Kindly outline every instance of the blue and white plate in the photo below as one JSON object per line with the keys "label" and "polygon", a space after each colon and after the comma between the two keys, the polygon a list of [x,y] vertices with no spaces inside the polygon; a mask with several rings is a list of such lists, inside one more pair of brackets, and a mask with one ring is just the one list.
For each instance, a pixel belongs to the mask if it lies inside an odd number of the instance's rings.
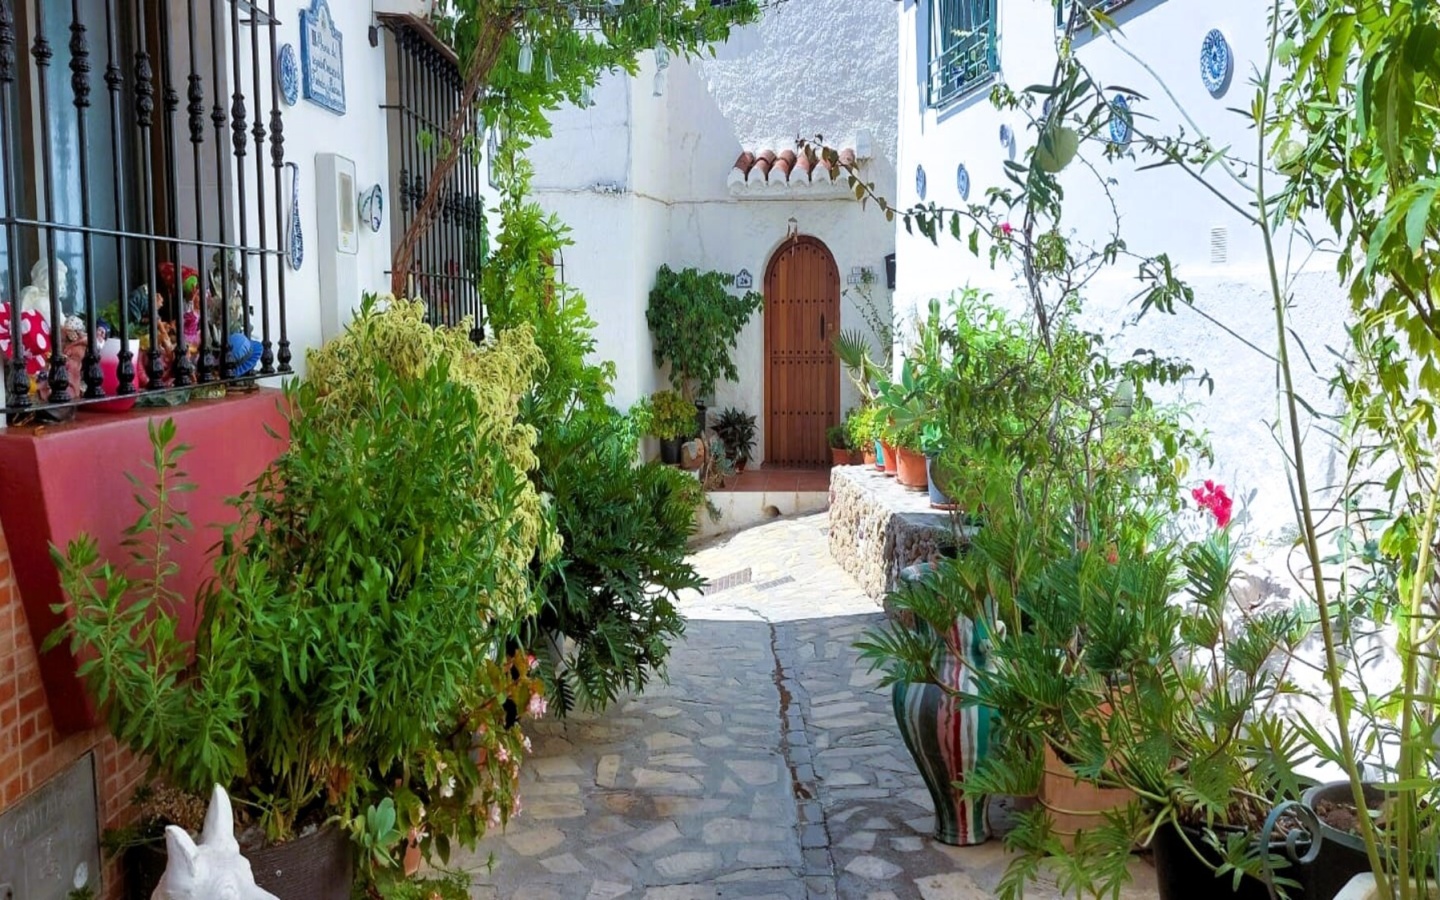
{"label": "blue and white plate", "polygon": [[292,44],[286,43],[279,51],[277,68],[281,95],[287,105],[295,106],[299,98],[301,76],[295,50]]}
{"label": "blue and white plate", "polygon": [[1002,146],[1009,147],[1014,141],[1014,134],[1010,125],[1006,124],[1001,124],[999,131],[999,139]]}
{"label": "blue and white plate", "polygon": [[962,200],[968,201],[971,188],[971,182],[967,167],[962,162],[957,169],[957,189]]}
{"label": "blue and white plate", "polygon": [[927,180],[925,171],[922,165],[917,165],[916,172],[916,189],[918,197],[922,202],[926,199],[927,187]]}
{"label": "blue and white plate", "polygon": [[1200,59],[1200,70],[1203,84],[1209,93],[1216,97],[1221,96],[1228,88],[1233,70],[1233,55],[1228,41],[1219,29],[1212,29],[1205,37],[1202,43]]}
{"label": "blue and white plate", "polygon": [[1133,131],[1133,117],[1127,98],[1122,94],[1116,93],[1111,101],[1111,114],[1109,124],[1109,131],[1112,143],[1121,146],[1129,145]]}

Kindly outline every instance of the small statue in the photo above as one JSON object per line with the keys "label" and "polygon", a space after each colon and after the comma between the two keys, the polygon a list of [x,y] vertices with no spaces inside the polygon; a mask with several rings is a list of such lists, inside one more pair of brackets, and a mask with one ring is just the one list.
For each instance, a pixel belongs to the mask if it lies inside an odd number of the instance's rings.
{"label": "small statue", "polygon": [[[221,336],[222,320],[221,298],[224,294],[225,279],[228,275],[229,293],[229,330],[231,334],[247,334],[245,315],[245,275],[238,265],[234,251],[215,251],[209,271],[210,290],[207,296],[207,328],[211,331],[212,344],[225,345],[229,336]],[[221,275],[222,259],[227,271]]]}
{"label": "small statue", "polygon": [[[52,286],[47,258],[41,258],[31,268],[31,284],[22,289],[20,297],[22,311],[38,311],[49,329],[50,305]],[[57,258],[56,263],[57,270],[54,287],[55,295],[62,297],[66,294],[68,283],[68,270],[65,264]]]}
{"label": "small statue", "polygon": [[166,828],[167,866],[150,900],[279,900],[275,896],[257,886],[249,861],[242,856],[234,834],[233,814],[229,797],[222,787],[215,785],[198,846],[182,828],[172,825]]}

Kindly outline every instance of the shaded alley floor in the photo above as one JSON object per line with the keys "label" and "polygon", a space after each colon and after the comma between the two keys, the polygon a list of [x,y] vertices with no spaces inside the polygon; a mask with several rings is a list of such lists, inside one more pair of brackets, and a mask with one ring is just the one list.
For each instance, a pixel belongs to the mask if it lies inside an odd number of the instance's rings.
{"label": "shaded alley floor", "polygon": [[[474,897],[487,898],[605,900],[622,897],[676,900],[723,897],[766,898],[991,898],[1007,860],[998,838],[973,848],[950,848],[931,840],[932,804],[896,729],[888,695],[857,660],[851,642],[882,613],[830,559],[826,543],[827,515],[821,514],[774,522],[701,546],[692,559],[711,585],[705,595],[686,597],[687,635],[672,652],[668,684],[659,684],[603,713],[547,720],[532,728],[534,751],[522,772],[523,813],[461,863],[474,872]],[[1151,867],[1137,860],[1132,866],[1137,880],[1125,897],[1155,897]],[[1057,897],[1054,885],[1038,884],[1026,897]],[[1006,808],[996,803],[992,817],[1003,827]]]}

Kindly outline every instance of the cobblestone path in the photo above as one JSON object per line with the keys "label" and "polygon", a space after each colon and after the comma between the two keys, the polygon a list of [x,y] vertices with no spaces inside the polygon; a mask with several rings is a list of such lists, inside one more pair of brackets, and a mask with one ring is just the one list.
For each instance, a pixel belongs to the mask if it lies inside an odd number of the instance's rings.
{"label": "cobblestone path", "polygon": [[[698,548],[693,561],[711,583],[705,595],[686,598],[687,636],[673,649],[669,680],[600,714],[543,721],[533,728],[534,750],[522,773],[523,813],[466,859],[479,898],[607,900],[622,897],[674,900],[709,898],[990,898],[1007,860],[998,839],[974,848],[951,848],[931,840],[932,804],[895,727],[888,696],[857,661],[851,642],[881,615],[876,605],[828,557],[823,514],[774,522]],[[1137,860],[1131,897],[1155,897],[1151,869]],[[1054,886],[1041,884],[1026,897],[1056,898]],[[1006,810],[997,803],[992,816],[1003,825]]]}

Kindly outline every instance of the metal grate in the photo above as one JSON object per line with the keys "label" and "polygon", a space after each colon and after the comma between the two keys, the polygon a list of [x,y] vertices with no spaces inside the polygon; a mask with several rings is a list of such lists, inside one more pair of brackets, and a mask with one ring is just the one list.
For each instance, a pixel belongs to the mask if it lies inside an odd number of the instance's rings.
{"label": "metal grate", "polygon": [[782,577],[754,585],[753,590],[760,593],[767,592],[781,586],[792,583],[796,580],[791,576],[782,576]]}
{"label": "metal grate", "polygon": [[274,0],[0,0],[0,315],[4,321],[6,414],[10,423],[70,417],[76,407],[125,395],[156,394],[207,383],[222,384],[291,371],[282,258],[284,141],[278,82],[271,71],[278,44]]}
{"label": "metal grate", "polygon": [[703,590],[703,596],[709,596],[750,583],[752,578],[752,571],[749,567],[745,569],[708,581]]}
{"label": "metal grate", "polygon": [[[385,109],[389,111],[391,159],[400,161],[391,190],[401,208],[400,227],[392,233],[396,247],[415,220],[436,172],[449,123],[459,114],[465,115],[464,134],[479,134],[476,110],[459,111],[463,84],[457,58],[424,21],[410,16],[381,16],[389,36],[387,53],[394,76],[390,79]],[[426,301],[433,325],[456,326],[467,316],[472,319],[471,339],[481,341],[483,314],[478,282],[485,249],[484,170],[462,151],[461,161],[444,175],[439,209],[415,250],[405,293]]]}
{"label": "metal grate", "polygon": [[998,70],[995,0],[930,0],[931,20],[931,56],[928,81],[929,106],[941,107],[987,83]]}
{"label": "metal grate", "polygon": [[1224,227],[1213,227],[1210,232],[1210,262],[1216,265],[1225,264],[1228,260],[1228,230]]}

